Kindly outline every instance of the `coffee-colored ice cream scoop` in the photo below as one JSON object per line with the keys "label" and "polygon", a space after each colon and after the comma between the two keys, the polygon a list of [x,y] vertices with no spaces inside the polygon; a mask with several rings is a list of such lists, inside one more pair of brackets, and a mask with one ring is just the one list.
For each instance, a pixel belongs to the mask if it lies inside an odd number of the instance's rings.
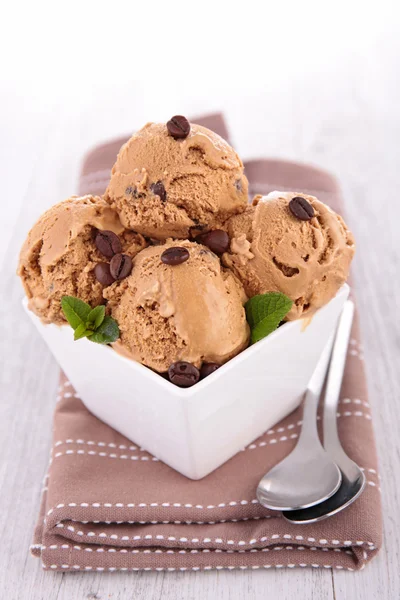
{"label": "coffee-colored ice cream scoop", "polygon": [[166,372],[172,363],[179,361],[187,361],[199,368],[203,362],[222,364],[237,354],[247,346],[249,338],[249,328],[247,324],[243,305],[246,299],[243,288],[234,275],[222,268],[218,257],[205,247],[194,242],[175,240],[162,245],[148,247],[135,257],[131,275],[121,282],[115,283],[104,291],[112,316],[118,321],[121,337],[114,347],[136,360],[159,372]]}
{"label": "coffee-colored ice cream scoop", "polygon": [[100,197],[85,196],[83,197],[72,197],[54,206],[44,213],[30,231],[21,250],[18,269],[29,302],[29,306],[44,322],[61,324],[66,322],[61,309],[61,299],[63,295],[72,295],[88,303],[93,307],[103,302],[103,286],[95,276],[95,267],[100,263],[106,264],[109,259],[100,252],[95,243],[95,231],[108,231],[119,236],[122,251],[132,256],[147,245],[144,238],[140,235],[125,231],[115,211]]}
{"label": "coffee-colored ice cream scoop", "polygon": [[273,192],[264,197],[258,196],[244,213],[233,217],[226,223],[226,229],[230,237],[230,251],[223,255],[223,263],[232,270],[241,281],[248,297],[272,291],[280,291],[293,300],[293,306],[287,317],[288,320],[310,315],[331,300],[348,277],[350,264],[355,250],[354,239],[342,218],[315,197],[304,194],[291,192]]}
{"label": "coffee-colored ice cream scoop", "polygon": [[168,128],[167,124],[148,123],[122,147],[112,171],[111,179],[104,197],[117,211],[124,226],[152,238],[163,240],[170,238],[188,238],[197,231],[198,233],[217,228],[232,215],[244,211],[248,201],[248,183],[244,173],[242,161],[230,145],[215,133],[204,127],[186,122],[188,126],[182,137],[174,138],[174,129]]}

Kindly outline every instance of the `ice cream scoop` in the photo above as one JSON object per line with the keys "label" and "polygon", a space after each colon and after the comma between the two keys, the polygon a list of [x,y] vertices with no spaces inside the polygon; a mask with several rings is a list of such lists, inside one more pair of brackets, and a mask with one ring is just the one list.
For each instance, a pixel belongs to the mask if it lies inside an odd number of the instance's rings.
{"label": "ice cream scoop", "polygon": [[248,297],[272,291],[280,291],[293,300],[293,307],[287,316],[288,320],[312,315],[316,310],[331,300],[348,277],[350,265],[355,249],[353,236],[340,216],[313,196],[291,192],[274,192],[264,197],[258,196],[244,213],[230,218],[226,225],[226,229],[230,237],[230,251],[223,255],[223,263],[233,271],[243,284]]}
{"label": "ice cream scoop", "polygon": [[[134,135],[121,149],[113,169],[105,198],[117,211],[124,226],[151,238],[162,240],[169,238],[188,238],[192,235],[217,228],[231,216],[244,211],[248,201],[248,183],[244,173],[242,161],[230,145],[214,132],[201,126],[184,121],[185,128],[176,118],[165,124],[149,123]],[[176,138],[179,132],[184,133]]]}
{"label": "ice cream scoop", "polygon": [[100,282],[96,275],[95,267],[107,269],[109,258],[99,251],[96,241],[96,231],[104,231],[118,240],[118,250],[132,256],[147,245],[142,235],[125,231],[115,211],[100,197],[86,196],[83,197],[72,197],[54,206],[44,213],[30,231],[20,253],[18,272],[22,280],[29,302],[29,306],[44,322],[61,324],[66,322],[61,309],[61,299],[63,295],[75,296],[88,303],[93,307],[104,302],[103,290],[105,282],[109,284],[114,280]]}
{"label": "ice cream scoop", "polygon": [[162,245],[148,247],[135,257],[131,275],[121,282],[115,283],[104,291],[112,316],[117,320],[120,330],[120,339],[113,347],[158,372],[166,372],[173,363],[185,361],[199,368],[204,363],[222,364],[237,354],[247,346],[249,338],[249,330],[243,305],[246,299],[242,286],[233,274],[223,269],[217,256],[205,247],[194,242],[175,240]]}

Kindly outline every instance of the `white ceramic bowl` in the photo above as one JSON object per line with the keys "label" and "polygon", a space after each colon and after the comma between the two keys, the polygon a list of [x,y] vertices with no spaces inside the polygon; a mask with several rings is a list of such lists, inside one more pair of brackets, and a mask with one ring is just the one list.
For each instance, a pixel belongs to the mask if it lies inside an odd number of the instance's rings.
{"label": "white ceramic bowl", "polygon": [[293,321],[285,324],[265,339],[250,347],[192,388],[182,389],[175,386],[149,369],[118,354],[109,347],[96,344],[84,339],[74,343],[72,329],[67,326],[45,325],[28,309],[26,298],[23,306],[88,409],[100,419],[187,477],[197,480],[207,475],[268,429],[273,426],[298,406],[325,344],[336,323],[349,292],[348,286],[344,285],[333,300],[315,314],[310,323],[304,320]]}

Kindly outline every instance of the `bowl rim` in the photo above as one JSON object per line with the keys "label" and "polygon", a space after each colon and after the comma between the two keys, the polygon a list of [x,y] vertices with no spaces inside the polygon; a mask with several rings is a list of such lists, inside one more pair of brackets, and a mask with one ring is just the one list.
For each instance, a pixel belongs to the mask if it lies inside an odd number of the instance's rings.
{"label": "bowl rim", "polygon": [[[162,389],[164,389],[169,393],[181,398],[189,398],[211,386],[222,376],[226,375],[228,371],[234,369],[242,362],[261,351],[266,345],[271,344],[279,337],[287,333],[292,329],[297,327],[299,322],[305,321],[308,317],[298,319],[286,322],[272,333],[258,342],[249,346],[237,355],[225,363],[210,375],[189,388],[180,388],[164,378],[161,374],[157,373],[150,368],[138,362],[124,356],[116,351],[110,346],[102,346],[98,344],[98,351],[108,352],[112,351],[117,359],[124,362],[134,371],[138,371],[143,377],[147,378]],[[41,321],[39,317],[28,308],[28,300],[26,296],[22,300],[23,307],[25,311],[32,320],[37,322],[43,327],[58,328],[56,329],[66,328],[67,324],[63,325],[51,324],[46,324]],[[320,311],[328,306],[333,299],[342,294],[349,294],[350,289],[348,284],[344,283],[333,298],[326,304],[318,309],[311,318]],[[89,344],[91,342],[84,338],[79,342]]]}

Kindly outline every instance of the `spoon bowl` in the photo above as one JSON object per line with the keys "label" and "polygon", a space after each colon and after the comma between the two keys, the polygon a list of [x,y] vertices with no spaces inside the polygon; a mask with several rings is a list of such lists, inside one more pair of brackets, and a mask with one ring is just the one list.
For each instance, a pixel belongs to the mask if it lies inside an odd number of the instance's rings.
{"label": "spoon bowl", "polygon": [[349,459],[349,462],[353,464],[347,466],[346,472],[342,471],[342,482],[336,493],[328,499],[316,505],[298,510],[288,511],[283,511],[283,515],[286,520],[295,524],[307,524],[323,520],[338,513],[346,508],[356,500],[361,494],[365,487],[366,479],[364,474],[354,462]]}
{"label": "spoon bowl", "polygon": [[317,409],[320,396],[329,362],[333,341],[333,335],[324,350],[309,384],[306,394],[304,403],[302,428],[298,442],[294,450],[282,461],[270,470],[259,482],[257,490],[257,498],[262,505],[273,510],[293,510],[307,507],[325,500],[334,494],[339,488],[341,481],[341,473],[331,457],[327,454],[321,444],[317,429]]}
{"label": "spoon bowl", "polygon": [[265,475],[258,485],[257,498],[261,504],[271,509],[294,512],[298,509],[308,507],[324,501],[332,496],[338,490],[341,483],[341,474],[339,469],[323,449],[315,448],[310,452],[305,453],[299,444],[290,455]]}
{"label": "spoon bowl", "polygon": [[345,362],[349,336],[354,312],[354,305],[349,300],[345,305],[341,316],[338,331],[345,333],[335,345],[333,350],[325,398],[323,424],[324,446],[329,455],[340,469],[342,476],[342,482],[336,493],[328,499],[314,506],[299,510],[284,512],[283,515],[288,521],[299,524],[306,524],[322,520],[343,510],[355,501],[361,494],[365,486],[366,479],[363,472],[354,461],[349,458],[342,448],[338,434],[337,425],[337,406]]}

